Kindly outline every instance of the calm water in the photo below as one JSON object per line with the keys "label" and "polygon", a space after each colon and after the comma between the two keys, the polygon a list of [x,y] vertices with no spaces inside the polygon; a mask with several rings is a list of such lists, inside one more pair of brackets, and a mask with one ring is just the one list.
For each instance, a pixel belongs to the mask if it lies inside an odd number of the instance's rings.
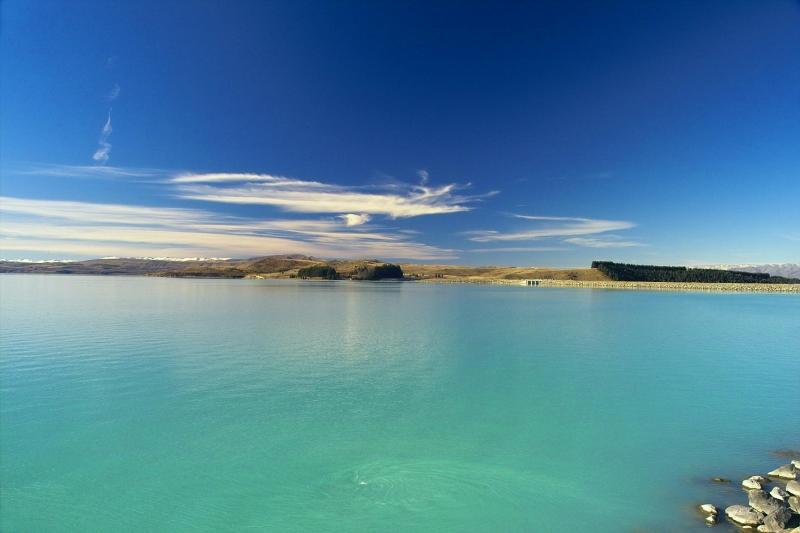
{"label": "calm water", "polygon": [[742,500],[736,490],[711,486],[704,478],[716,475],[736,477],[780,464],[769,450],[800,447],[800,296],[780,295],[605,291],[485,286],[83,277],[6,275],[1,277],[0,530],[7,532],[66,531],[566,531],[706,531],[690,507],[700,500]]}

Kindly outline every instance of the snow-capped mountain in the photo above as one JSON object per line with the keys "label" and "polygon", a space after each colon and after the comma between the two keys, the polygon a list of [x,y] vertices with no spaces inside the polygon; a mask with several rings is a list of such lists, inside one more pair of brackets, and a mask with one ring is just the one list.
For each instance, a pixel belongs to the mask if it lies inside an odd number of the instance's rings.
{"label": "snow-capped mountain", "polygon": [[746,272],[763,273],[767,273],[773,276],[779,276],[789,278],[800,278],[800,263],[776,263],[774,264],[730,264],[708,265],[707,268],[742,271]]}

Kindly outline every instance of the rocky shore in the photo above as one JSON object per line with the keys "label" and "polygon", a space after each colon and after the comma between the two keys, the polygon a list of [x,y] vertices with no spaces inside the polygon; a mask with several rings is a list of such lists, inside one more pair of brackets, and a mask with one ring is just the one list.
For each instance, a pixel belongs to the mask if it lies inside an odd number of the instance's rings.
{"label": "rocky shore", "polygon": [[576,281],[554,280],[541,280],[540,286],[560,287],[604,288],[646,290],[691,291],[722,291],[745,292],[765,292],[800,293],[800,284],[768,284],[746,283],[694,283],[672,282],[639,282],[617,281]]}
{"label": "rocky shore", "polygon": [[[763,475],[753,475],[741,481],[741,486],[747,499],[747,504],[733,504],[724,509],[725,519],[743,531],[752,531],[762,533],[800,533],[800,460],[795,459]],[[721,518],[719,509],[707,502],[698,506],[698,510],[709,527],[716,525]],[[725,483],[729,481],[722,478],[714,478],[714,482]]]}
{"label": "rocky shore", "polygon": [[[540,279],[531,281],[535,281],[537,287],[582,288],[642,290],[687,291],[713,291],[746,292],[795,293],[800,293],[800,284],[770,284],[748,283],[700,283],[668,282],[639,282],[617,281],[589,281]],[[461,278],[450,277],[419,280],[430,283],[465,283],[488,284],[517,285],[528,285],[529,280],[483,279]]]}

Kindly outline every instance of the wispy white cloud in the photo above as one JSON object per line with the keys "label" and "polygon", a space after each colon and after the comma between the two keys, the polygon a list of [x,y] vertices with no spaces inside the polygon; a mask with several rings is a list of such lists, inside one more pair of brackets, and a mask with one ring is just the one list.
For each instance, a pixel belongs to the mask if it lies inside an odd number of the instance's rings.
{"label": "wispy white cloud", "polygon": [[600,237],[576,237],[564,239],[564,242],[578,246],[594,248],[623,248],[644,246],[644,244],[636,241],[625,240],[621,237],[613,235],[607,235]]}
{"label": "wispy white cloud", "polygon": [[466,250],[465,251],[477,253],[521,253],[542,252],[563,251],[568,250],[568,248],[560,247],[499,247],[497,248],[477,248]]}
{"label": "wispy white cloud", "polygon": [[405,218],[425,215],[455,213],[472,210],[470,204],[494,193],[482,195],[465,195],[458,192],[464,188],[454,184],[432,187],[426,185],[374,187],[370,188],[346,186],[266,174],[228,173],[184,174],[174,177],[171,181],[177,186],[178,196],[185,199],[236,204],[270,205],[286,211],[309,213],[333,213],[337,214],[360,213],[371,215],[383,215],[393,218]]}
{"label": "wispy white cloud", "polygon": [[203,210],[65,201],[38,200],[2,197],[0,201],[0,248],[7,251],[65,253],[87,256],[156,256],[160,257],[211,256],[242,257],[283,253],[300,253],[329,257],[377,257],[427,260],[453,258],[454,251],[416,242],[404,234],[362,224],[352,229],[335,220],[308,220],[288,219],[256,220],[239,217],[225,217]]}
{"label": "wispy white cloud", "polygon": [[72,201],[30,199],[11,197],[0,197],[0,216],[14,215],[31,217],[41,220],[48,219],[99,225],[179,225],[207,223],[213,221],[211,214],[196,210],[179,208],[156,208],[131,205]]}
{"label": "wispy white cloud", "polygon": [[573,237],[629,229],[635,227],[634,223],[626,221],[609,220],[578,217],[561,217],[515,214],[515,218],[543,223],[534,228],[516,231],[504,232],[493,230],[483,230],[466,232],[471,240],[477,242],[508,241],[516,241],[533,240],[554,237]]}
{"label": "wispy white cloud", "polygon": [[91,158],[101,164],[105,164],[109,159],[112,146],[108,141],[110,136],[112,133],[111,110],[109,110],[107,120],[102,128],[100,137],[98,141],[99,146]]}
{"label": "wispy white cloud", "polygon": [[205,173],[201,174],[191,173],[182,173],[171,178],[170,182],[180,184],[205,183],[263,183],[282,187],[323,188],[327,186],[323,183],[312,181],[300,180],[277,175],[250,173]]}
{"label": "wispy white cloud", "polygon": [[17,173],[25,175],[52,177],[109,179],[158,178],[166,175],[168,171],[152,168],[118,167],[111,166],[50,164],[38,163],[21,166],[14,168]]}
{"label": "wispy white cloud", "polygon": [[120,88],[119,84],[115,83],[112,88],[106,96],[107,101],[112,101],[116,100],[119,96],[121,91],[121,86]]}

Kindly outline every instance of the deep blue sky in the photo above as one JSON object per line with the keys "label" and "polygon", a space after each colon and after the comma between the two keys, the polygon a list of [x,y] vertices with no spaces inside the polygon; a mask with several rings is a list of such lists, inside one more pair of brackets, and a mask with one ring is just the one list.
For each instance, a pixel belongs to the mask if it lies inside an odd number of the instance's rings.
{"label": "deep blue sky", "polygon": [[[581,266],[596,258],[653,263],[754,263],[800,261],[800,3],[787,1],[623,2],[169,2],[4,1],[0,42],[0,128],[3,258],[74,258],[106,255],[243,256],[297,251],[329,256],[361,255],[488,264]],[[293,180],[236,176],[239,172],[287,177]],[[100,140],[110,112],[112,133]],[[111,145],[105,159],[99,140]]]}

